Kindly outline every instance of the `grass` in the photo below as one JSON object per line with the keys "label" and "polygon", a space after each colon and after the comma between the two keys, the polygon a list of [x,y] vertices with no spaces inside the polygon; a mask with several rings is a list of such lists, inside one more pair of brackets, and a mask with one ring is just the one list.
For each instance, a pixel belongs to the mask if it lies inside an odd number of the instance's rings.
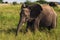
{"label": "grass", "polygon": [[[19,32],[18,36],[16,38],[15,34],[17,26],[19,20],[19,16],[20,10],[21,5],[2,5],[2,7],[0,3],[0,40],[60,40],[60,10],[59,12],[60,9],[58,8],[54,8],[58,16],[57,23],[57,28],[53,31],[52,29],[50,33],[46,31],[38,31],[38,29],[35,33],[35,35],[33,32],[29,31],[28,32],[24,34],[23,32]],[[24,31],[24,25],[22,30]]]}

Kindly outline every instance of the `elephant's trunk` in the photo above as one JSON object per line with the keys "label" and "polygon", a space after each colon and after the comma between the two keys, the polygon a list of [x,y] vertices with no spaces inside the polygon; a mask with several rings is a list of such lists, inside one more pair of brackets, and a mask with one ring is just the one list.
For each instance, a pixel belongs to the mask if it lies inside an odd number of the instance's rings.
{"label": "elephant's trunk", "polygon": [[18,32],[19,32],[22,25],[25,21],[25,18],[21,18],[19,21],[19,23],[17,27],[16,35],[17,37]]}

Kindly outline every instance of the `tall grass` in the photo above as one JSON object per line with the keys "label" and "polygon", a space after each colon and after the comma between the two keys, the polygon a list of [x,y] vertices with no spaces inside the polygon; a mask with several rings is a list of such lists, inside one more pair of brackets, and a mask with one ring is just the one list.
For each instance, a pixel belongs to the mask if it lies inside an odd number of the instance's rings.
{"label": "tall grass", "polygon": [[[19,20],[19,16],[20,10],[21,5],[3,5],[1,6],[0,7],[0,40],[60,40],[60,12],[57,10],[60,10],[60,9],[55,8],[55,10],[58,16],[57,23],[57,28],[55,30],[51,30],[51,32],[45,31],[38,31],[38,30],[34,33],[29,30],[28,32],[24,34],[23,32],[19,32],[18,36],[15,36],[15,34],[17,26]],[[22,30],[24,30],[23,28]],[[24,27],[24,26],[23,25],[23,27]]]}

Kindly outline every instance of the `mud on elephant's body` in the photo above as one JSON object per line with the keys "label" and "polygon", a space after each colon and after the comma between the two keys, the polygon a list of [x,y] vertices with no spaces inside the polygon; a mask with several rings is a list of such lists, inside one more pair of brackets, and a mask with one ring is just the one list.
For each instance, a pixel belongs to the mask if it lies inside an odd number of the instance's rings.
{"label": "mud on elephant's body", "polygon": [[27,28],[31,27],[35,27],[33,28],[36,29],[40,27],[39,25],[41,24],[43,26],[49,27],[48,28],[50,31],[50,28],[55,28],[56,26],[56,16],[57,16],[54,10],[53,11],[53,7],[52,9],[49,5],[43,5],[35,4],[30,6],[28,5],[23,4],[21,8],[20,18],[19,23],[17,29],[16,36],[18,32],[19,32],[20,28],[24,22],[27,22]]}

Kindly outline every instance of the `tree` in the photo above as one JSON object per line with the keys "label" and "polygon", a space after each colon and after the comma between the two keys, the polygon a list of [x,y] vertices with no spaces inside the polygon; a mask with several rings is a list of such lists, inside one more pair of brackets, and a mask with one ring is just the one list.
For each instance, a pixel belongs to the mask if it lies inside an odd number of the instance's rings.
{"label": "tree", "polygon": [[13,5],[16,5],[17,3],[18,2],[13,2]]}
{"label": "tree", "polygon": [[26,0],[25,4],[30,5],[28,4],[32,4],[30,0]]}
{"label": "tree", "polygon": [[55,2],[49,2],[49,5],[53,7],[59,7],[56,5],[59,5]]}
{"label": "tree", "polygon": [[6,4],[8,4],[7,0],[5,3]]}
{"label": "tree", "polygon": [[39,0],[36,2],[38,2],[42,4],[47,3],[45,0]]}
{"label": "tree", "polygon": [[44,0],[37,0],[40,1],[46,1]]}
{"label": "tree", "polygon": [[2,0],[0,0],[0,3],[2,3]]}

